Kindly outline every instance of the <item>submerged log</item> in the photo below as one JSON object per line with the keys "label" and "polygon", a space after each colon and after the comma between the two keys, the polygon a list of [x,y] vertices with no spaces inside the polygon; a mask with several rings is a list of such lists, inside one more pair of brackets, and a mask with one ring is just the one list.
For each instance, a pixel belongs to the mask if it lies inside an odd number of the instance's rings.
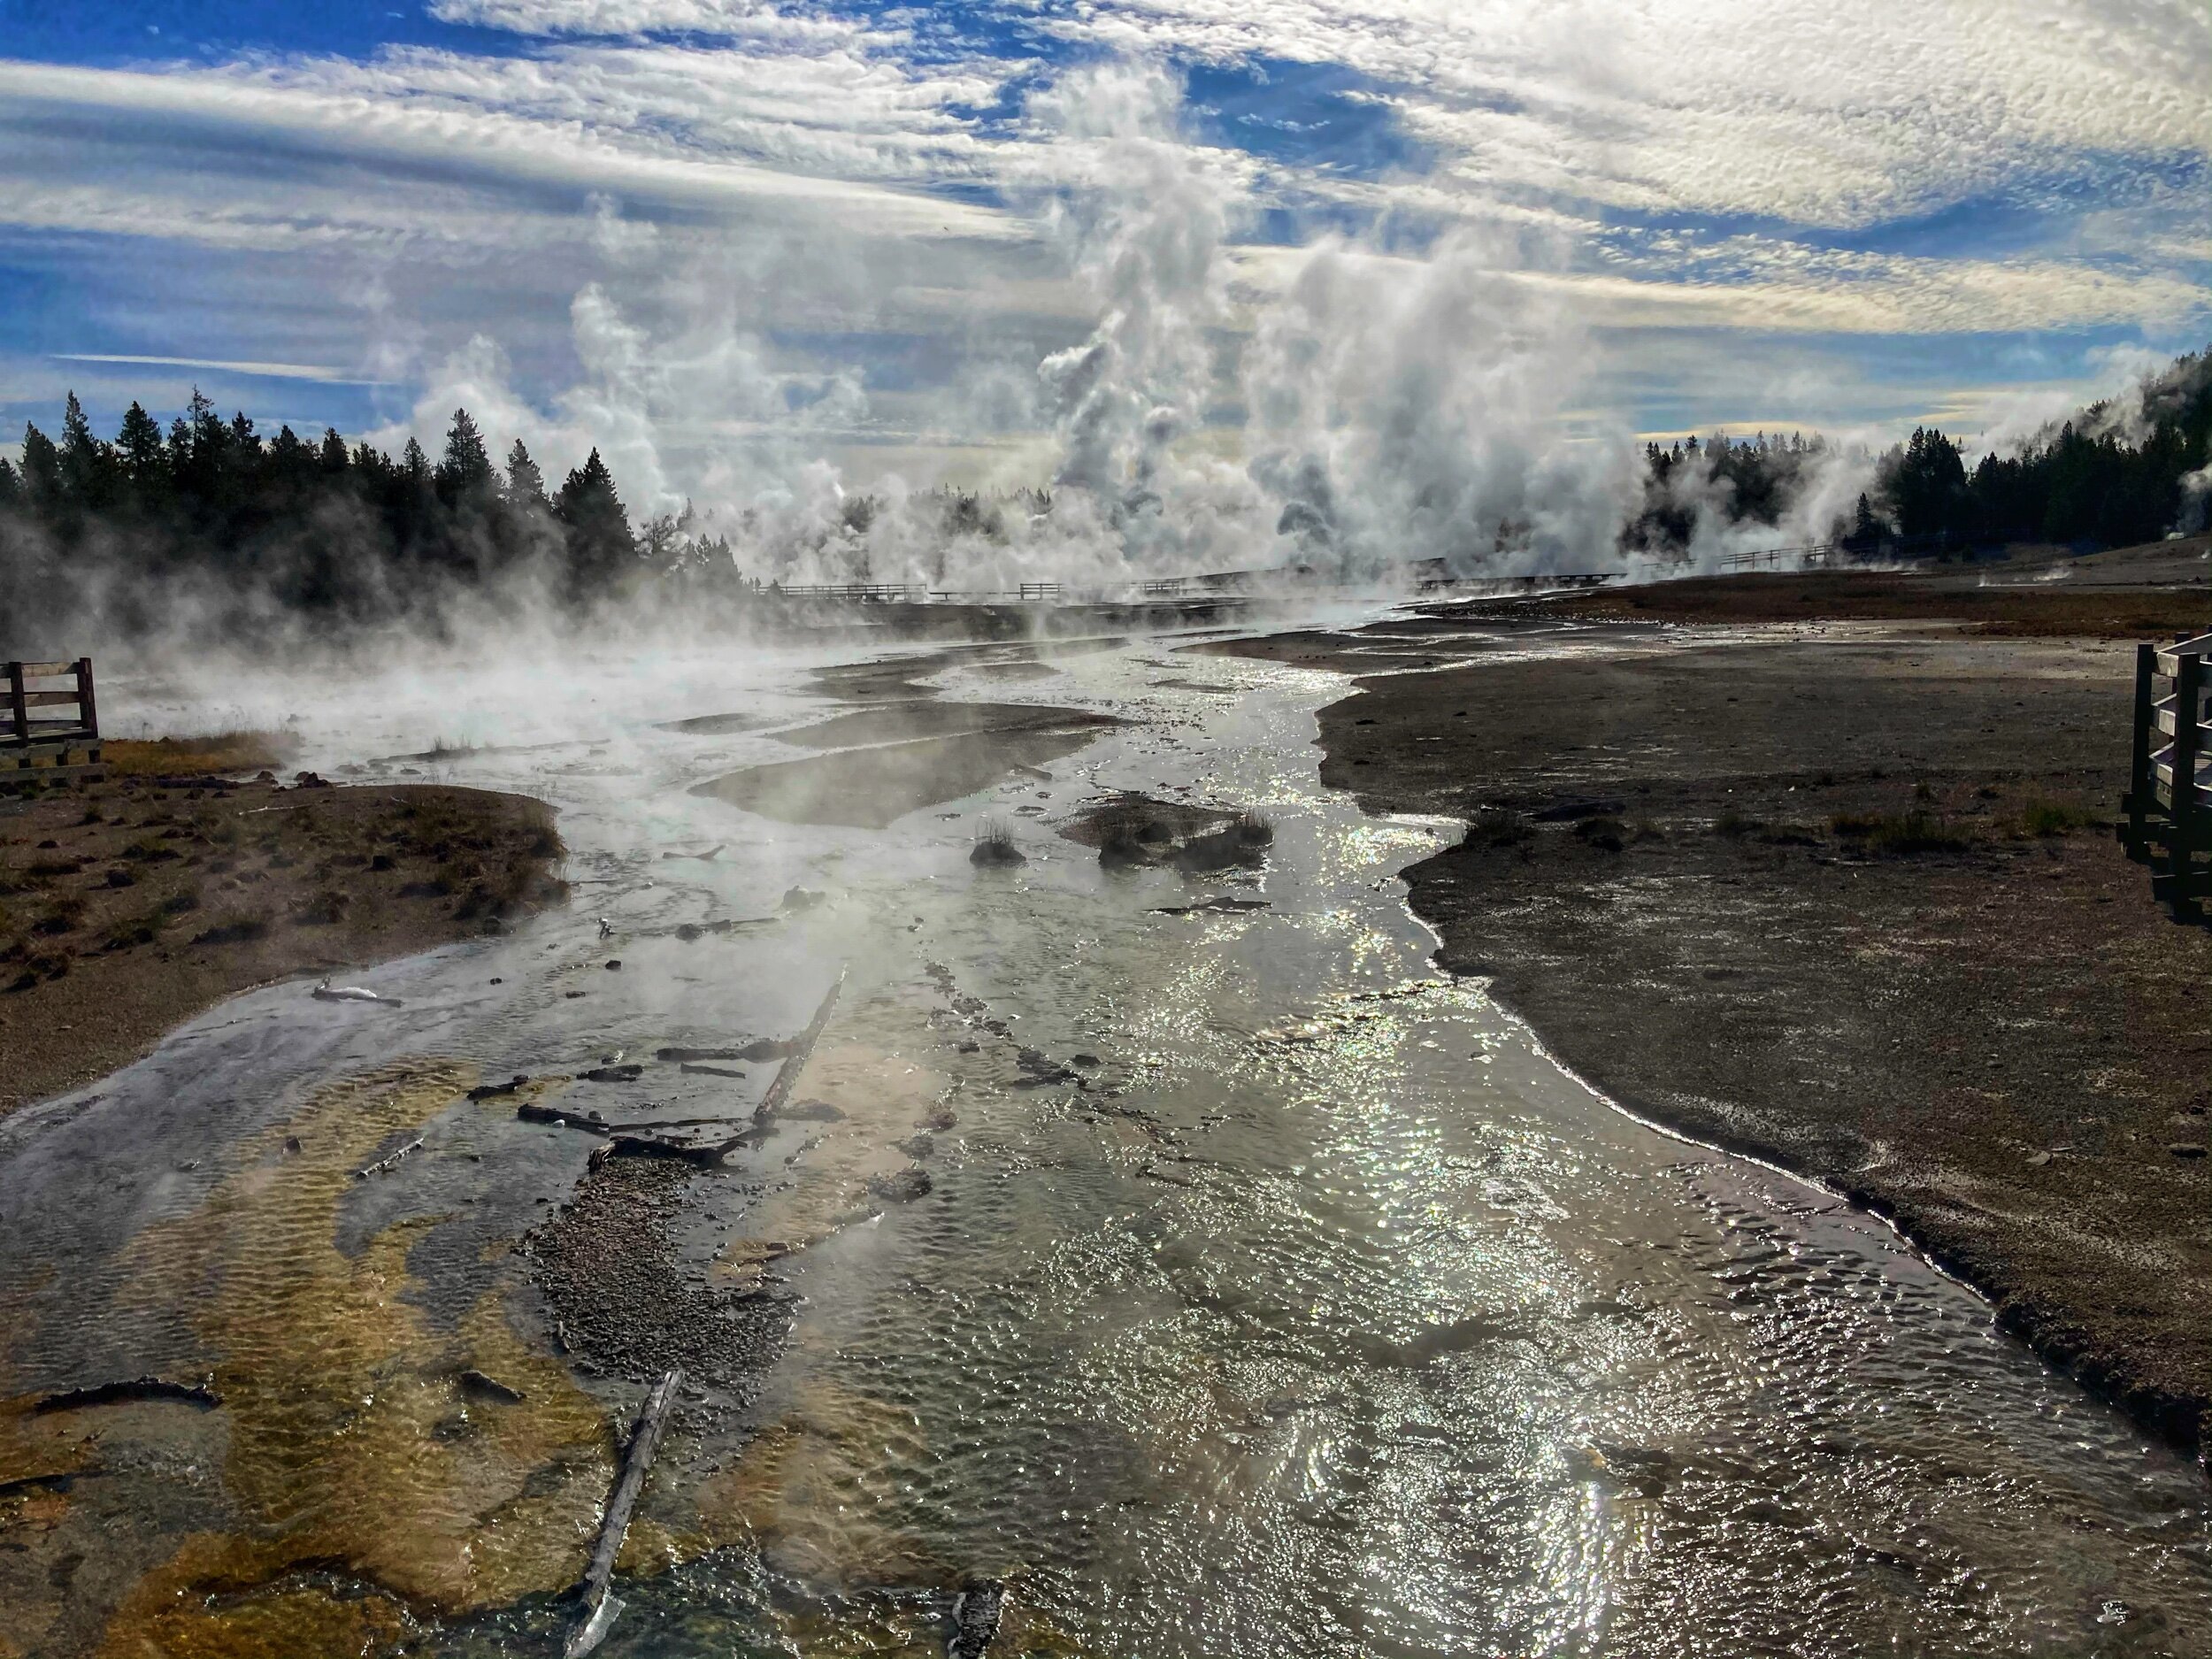
{"label": "submerged log", "polygon": [[155,1401],[184,1403],[204,1411],[215,1409],[222,1404],[220,1395],[204,1384],[183,1383],[150,1375],[131,1379],[109,1382],[58,1392],[41,1398],[32,1408],[33,1415],[108,1404]]}
{"label": "submerged log", "polygon": [[564,1659],[580,1659],[597,1648],[624,1605],[608,1591],[615,1561],[681,1381],[680,1369],[671,1369],[653,1388],[642,1406],[629,1437],[622,1467],[605,1509],[599,1535],[576,1592],[583,1613],[564,1646]]}
{"label": "submerged log", "polygon": [[846,981],[849,968],[841,968],[805,1031],[790,1041],[787,1056],[754,1115],[756,1124],[765,1124],[776,1115],[795,1084],[832,1014]]}
{"label": "submerged log", "polygon": [[390,1171],[404,1158],[425,1144],[423,1138],[419,1137],[400,1147],[385,1157],[355,1171],[354,1175],[356,1179],[365,1179],[373,1175]]}

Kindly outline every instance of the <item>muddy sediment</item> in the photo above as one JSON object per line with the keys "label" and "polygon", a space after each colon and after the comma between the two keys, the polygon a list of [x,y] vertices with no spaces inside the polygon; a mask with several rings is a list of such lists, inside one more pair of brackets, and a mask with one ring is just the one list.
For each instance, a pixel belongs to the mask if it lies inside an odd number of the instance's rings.
{"label": "muddy sediment", "polygon": [[2172,1441],[2200,1448],[2212,1389],[2212,1176],[2201,1154],[2212,1099],[2212,933],[2172,923],[2108,828],[2125,775],[2131,663],[2126,647],[2062,640],[1848,638],[1657,646],[1647,629],[1624,630],[1609,656],[1600,627],[1578,654],[1373,677],[1320,716],[1324,779],[1376,810],[1451,814],[1471,823],[1464,843],[1406,871],[1413,909],[1440,930],[1443,966],[1486,977],[1568,1065],[1634,1112],[1819,1178],[1879,1212],[1993,1300],[2001,1323]]}
{"label": "muddy sediment", "polygon": [[363,966],[500,927],[503,918],[565,892],[551,872],[563,850],[549,808],[521,796],[437,786],[295,787],[200,778],[165,784],[124,779],[0,802],[0,1114],[104,1075],[142,1053],[171,1027],[242,990],[292,975]]}

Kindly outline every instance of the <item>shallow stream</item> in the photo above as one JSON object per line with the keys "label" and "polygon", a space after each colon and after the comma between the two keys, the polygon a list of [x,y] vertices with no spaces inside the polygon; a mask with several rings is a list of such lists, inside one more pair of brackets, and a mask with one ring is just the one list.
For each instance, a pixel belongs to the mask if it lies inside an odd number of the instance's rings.
{"label": "shallow stream", "polygon": [[[635,1084],[560,1084],[560,1104],[639,1119],[748,1118],[773,1064],[685,1071],[657,1052],[799,1032],[841,971],[847,982],[794,1094],[837,1112],[784,1121],[731,1172],[687,1179],[657,1235],[685,1285],[771,1300],[790,1325],[769,1364],[697,1376],[634,1538],[609,1655],[940,1654],[949,1590],[983,1578],[1008,1586],[996,1653],[1115,1655],[2193,1654],[2212,1651],[2212,1521],[2202,1477],[1994,1331],[1985,1305],[1825,1192],[1660,1134],[1597,1100],[1475,985],[1438,979],[1394,872],[1455,836],[1455,826],[1372,818],[1317,782],[1313,715],[1342,679],[1131,641],[1033,658],[1018,647],[918,664],[924,695],[1082,710],[1122,719],[987,790],[871,828],[776,824],[693,787],[810,750],[771,734],[849,711],[797,656],[592,669],[588,693],[541,671],[461,682],[281,687],[315,767],[527,790],[560,806],[574,902],[506,933],[350,977],[404,1006],[323,1004],[285,985],[226,1003],[100,1087],[0,1123],[0,1395],[147,1374],[224,1377],[223,1411],[118,1406],[96,1431],[37,1419],[81,1469],[38,1550],[96,1552],[113,1595],[44,1594],[34,1651],[249,1650],[218,1635],[293,1631],[293,1652],[399,1635],[426,1654],[541,1653],[611,1464],[605,1425],[637,1402],[640,1379],[561,1364],[548,1307],[512,1248],[576,1191],[593,1139],[460,1096],[474,1079],[643,1063]],[[1263,810],[1275,832],[1263,864],[1210,875],[1110,868],[1056,829],[1102,793]],[[449,1379],[463,1359],[526,1396],[456,1411]],[[1025,864],[978,869],[968,853],[986,820],[1010,827]],[[484,748],[371,766],[440,735]],[[912,1163],[930,1190],[889,1202],[882,1179]],[[423,1147],[376,1179],[350,1172],[414,1137]],[[744,730],[672,731],[658,722],[726,713]],[[1266,908],[1163,913],[1224,895]],[[171,718],[150,687],[124,713]]]}

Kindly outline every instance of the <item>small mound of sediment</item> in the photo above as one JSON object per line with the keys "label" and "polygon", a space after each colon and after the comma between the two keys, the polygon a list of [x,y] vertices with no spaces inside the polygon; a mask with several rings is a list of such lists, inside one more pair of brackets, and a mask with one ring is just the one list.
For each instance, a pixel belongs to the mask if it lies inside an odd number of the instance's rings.
{"label": "small mound of sediment", "polygon": [[1102,864],[1112,867],[1171,866],[1190,872],[1256,866],[1263,862],[1274,832],[1265,818],[1255,813],[1163,801],[1135,792],[1126,792],[1095,803],[1060,830],[1062,837],[1098,849]]}

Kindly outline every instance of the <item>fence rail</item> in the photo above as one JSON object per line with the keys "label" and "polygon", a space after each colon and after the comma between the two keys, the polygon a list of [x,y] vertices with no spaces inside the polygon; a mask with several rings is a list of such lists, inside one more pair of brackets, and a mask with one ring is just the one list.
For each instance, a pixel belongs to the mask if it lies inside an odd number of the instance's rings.
{"label": "fence rail", "polygon": [[2203,899],[2212,895],[2212,720],[2207,718],[2206,695],[2212,688],[2212,634],[2182,637],[2170,646],[2139,645],[2137,655],[2130,787],[2122,803],[2126,819],[2121,832],[2131,856],[2153,866],[2154,893],[2178,915],[2201,916]]}
{"label": "fence rail", "polygon": [[[0,782],[19,782],[104,772],[91,659],[86,657],[66,662],[9,661],[5,665],[5,710],[0,712]],[[73,763],[72,755],[81,755],[82,760]]]}

